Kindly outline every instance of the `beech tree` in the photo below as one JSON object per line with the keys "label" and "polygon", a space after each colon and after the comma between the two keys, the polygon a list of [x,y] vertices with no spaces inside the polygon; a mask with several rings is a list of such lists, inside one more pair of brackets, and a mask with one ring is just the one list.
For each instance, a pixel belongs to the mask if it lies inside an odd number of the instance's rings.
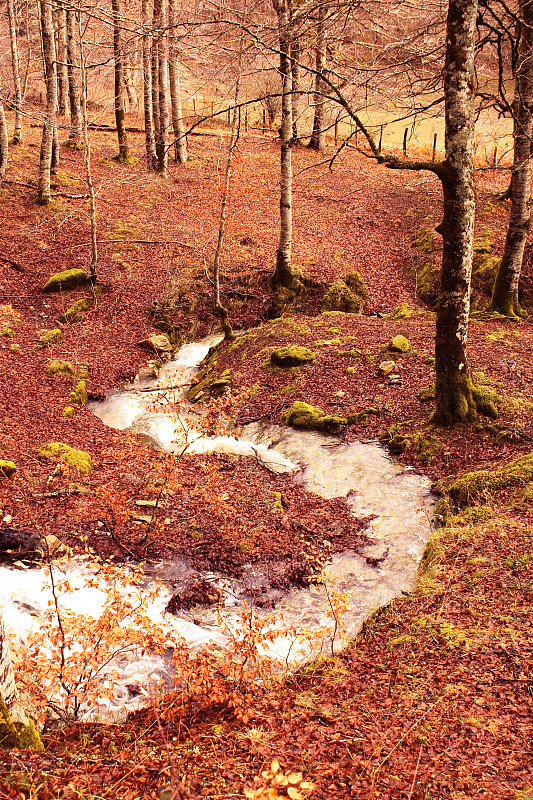
{"label": "beech tree", "polygon": [[121,6],[121,0],[112,0],[113,34],[114,76],[114,107],[119,149],[118,160],[126,163],[131,157],[129,149],[125,120],[125,106],[124,95],[125,91],[124,74],[124,54],[122,44],[122,32],[121,28],[123,21]]}
{"label": "beech tree", "polygon": [[71,5],[66,6],[67,60],[68,88],[70,114],[70,123],[69,144],[74,147],[80,146],[81,142],[82,126],[82,114],[80,94],[79,71],[76,42],[76,12]]}
{"label": "beech tree", "polygon": [[0,186],[4,178],[8,160],[8,136],[7,125],[3,103],[1,98],[2,88],[0,83]]}
{"label": "beech tree", "polygon": [[12,139],[12,144],[18,144],[21,142],[22,118],[22,89],[20,75],[19,53],[17,31],[17,9],[14,0],[7,0],[7,10],[9,25],[12,71],[13,77],[15,117],[14,131]]}
{"label": "beech tree", "polygon": [[515,70],[515,83],[514,100],[512,105],[513,123],[514,155],[511,180],[511,207],[504,251],[497,273],[489,309],[511,317],[518,317],[526,315],[520,307],[518,295],[519,282],[527,236],[531,225],[530,199],[531,191],[533,120],[533,0],[519,0],[519,16],[516,33],[518,58]]}
{"label": "beech tree", "polygon": [[141,12],[142,14],[142,54],[143,76],[143,101],[146,157],[147,165],[147,170],[154,170],[156,161],[153,109],[152,96],[152,74],[151,63],[152,41],[152,29],[149,11],[149,0],[142,0]]}
{"label": "beech tree", "polygon": [[54,33],[52,0],[40,0],[40,15],[46,90],[46,106],[44,116],[40,155],[37,202],[42,205],[46,205],[50,202],[51,196],[50,178],[53,167],[57,165],[58,155],[57,125],[56,120],[57,94],[56,55]]}

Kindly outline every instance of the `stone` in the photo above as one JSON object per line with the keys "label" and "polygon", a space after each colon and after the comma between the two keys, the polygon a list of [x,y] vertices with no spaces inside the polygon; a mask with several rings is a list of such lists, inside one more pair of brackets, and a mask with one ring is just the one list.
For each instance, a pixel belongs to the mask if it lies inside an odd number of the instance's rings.
{"label": "stone", "polygon": [[90,281],[83,269],[70,269],[54,274],[48,279],[43,288],[43,292],[50,293],[70,290],[84,286]]}
{"label": "stone", "polygon": [[18,530],[7,525],[0,527],[0,562],[5,563],[13,563],[21,558],[29,556],[35,557],[36,552],[42,544],[41,537],[34,531],[22,530]]}
{"label": "stone", "polygon": [[39,455],[44,457],[63,461],[69,465],[78,469],[81,474],[90,474],[92,471],[92,464],[90,455],[84,451],[75,449],[61,442],[50,442],[39,449]]}
{"label": "stone", "polygon": [[346,313],[361,313],[364,305],[364,298],[356,295],[344,281],[336,281],[330,285],[322,300],[321,307],[321,313],[334,311],[338,311]]}
{"label": "stone", "polygon": [[311,363],[315,360],[316,356],[314,352],[307,348],[302,346],[293,345],[279,348],[272,351],[270,358],[271,365],[285,367],[291,367]]}
{"label": "stone", "polygon": [[387,316],[387,318],[393,320],[397,320],[409,317],[416,313],[416,309],[406,303],[401,303],[393,309]]}
{"label": "stone", "polygon": [[157,355],[169,357],[173,350],[173,346],[167,335],[163,333],[159,334],[152,333],[145,339],[139,342],[138,346],[150,352],[156,353]]}
{"label": "stone", "polygon": [[392,360],[386,360],[381,362],[378,369],[381,374],[386,377],[396,370],[397,370],[397,364]]}
{"label": "stone", "polygon": [[80,321],[83,317],[83,313],[91,308],[93,302],[88,298],[80,298],[73,303],[59,318],[58,321],[62,323]]}
{"label": "stone", "polygon": [[12,461],[8,460],[0,459],[0,479],[5,478],[12,478],[16,470],[16,464]]}
{"label": "stone", "polygon": [[72,377],[76,376],[76,370],[70,361],[59,359],[51,359],[44,370],[47,375],[56,375],[60,374]]}
{"label": "stone", "polygon": [[38,332],[38,339],[40,344],[44,346],[57,343],[61,341],[62,337],[62,332],[58,327],[53,329],[43,329]]}
{"label": "stone", "polygon": [[88,402],[87,383],[85,380],[80,380],[76,386],[69,394],[69,402],[81,406],[85,406]]}
{"label": "stone", "polygon": [[282,423],[293,427],[327,431],[331,433],[338,433],[346,427],[348,423],[348,418],[337,415],[331,415],[325,414],[322,410],[304,402],[299,401],[295,401],[290,408],[283,412],[281,416]]}
{"label": "stone", "polygon": [[411,346],[409,340],[405,336],[401,335],[396,335],[392,340],[390,344],[388,349],[396,352],[405,353],[409,350]]}

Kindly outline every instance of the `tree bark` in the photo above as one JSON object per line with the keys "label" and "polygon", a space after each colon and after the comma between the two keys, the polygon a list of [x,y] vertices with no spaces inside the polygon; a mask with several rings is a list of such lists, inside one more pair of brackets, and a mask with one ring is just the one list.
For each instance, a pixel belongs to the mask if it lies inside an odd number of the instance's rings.
{"label": "tree bark", "polygon": [[444,78],[445,108],[445,135],[446,157],[440,175],[443,186],[443,220],[437,229],[443,239],[441,286],[437,312],[435,356],[436,384],[436,407],[432,417],[433,423],[446,425],[473,419],[477,413],[467,355],[467,340],[475,210],[474,169],[474,48],[477,0],[449,0]]}
{"label": "tree bark", "polygon": [[56,46],[57,60],[56,64],[58,87],[58,113],[62,116],[67,115],[68,103],[68,93],[69,87],[68,72],[67,41],[66,10],[62,3],[55,1],[54,16],[56,35]]}
{"label": "tree bark", "polygon": [[22,90],[20,76],[20,64],[18,47],[17,26],[17,17],[15,4],[15,0],[7,0],[7,6],[9,25],[12,67],[15,101],[15,118],[14,131],[12,139],[12,144],[20,144],[22,137]]}
{"label": "tree bark", "polygon": [[76,11],[69,5],[66,9],[67,51],[67,64],[69,91],[70,122],[69,145],[76,148],[80,145],[82,132],[82,116],[80,94],[80,88],[78,74],[78,65],[76,41]]}
{"label": "tree bark", "polygon": [[324,112],[325,110],[324,95],[325,84],[322,77],[324,73],[326,65],[326,43],[324,26],[325,10],[325,6],[321,3],[318,13],[316,44],[316,58],[315,67],[316,71],[315,80],[313,129],[309,143],[309,148],[322,152],[325,148]]}
{"label": "tree bark", "polygon": [[300,43],[298,37],[294,37],[291,46],[291,67],[292,89],[292,133],[293,143],[299,143],[299,124],[301,100],[301,76],[300,57],[301,59]]}
{"label": "tree bark", "polygon": [[274,8],[278,17],[279,44],[280,56],[280,72],[282,84],[281,151],[280,162],[280,238],[277,254],[275,271],[271,281],[272,288],[278,290],[282,288],[295,289],[300,284],[299,273],[292,268],[291,257],[292,235],[292,106],[291,93],[292,83],[290,49],[291,45],[291,17],[290,0],[273,0]]}
{"label": "tree bark", "polygon": [[165,178],[167,174],[168,158],[168,136],[169,120],[168,97],[168,46],[167,23],[167,6],[165,0],[154,0],[154,32],[158,39],[157,62],[158,81],[157,86],[158,122],[155,132],[155,141],[157,160],[155,170]]}
{"label": "tree bark", "polygon": [[11,660],[11,656],[5,629],[3,617],[0,608],[0,746],[7,747],[28,748],[40,751],[44,749],[41,739],[33,723],[27,716],[21,704],[15,681]]}
{"label": "tree bark", "polygon": [[145,144],[147,164],[147,169],[151,171],[155,168],[155,163],[156,159],[154,129],[152,97],[151,47],[152,43],[152,31],[149,12],[149,0],[142,0],[142,21],[143,25],[142,48],[143,78],[143,100],[145,135]]}
{"label": "tree bark", "polygon": [[533,0],[520,0],[520,35],[518,49],[518,62],[515,87],[513,130],[514,144],[514,158],[511,181],[511,207],[504,251],[496,277],[489,309],[511,317],[519,317],[525,315],[519,304],[518,290],[525,246],[531,223],[530,201],[531,191],[533,116]]}
{"label": "tree bark", "polygon": [[186,163],[188,158],[187,145],[183,121],[182,105],[177,51],[175,35],[175,26],[177,21],[176,4],[176,0],[169,0],[169,71],[170,91],[172,118],[173,131],[175,139],[175,160],[179,163]]}
{"label": "tree bark", "polygon": [[[8,159],[8,136],[7,125],[3,103],[0,98],[0,187],[5,176]],[[1,97],[2,88],[0,84],[0,97]]]}
{"label": "tree bark", "polygon": [[57,155],[53,160],[53,150],[57,127],[56,122],[57,92],[56,61],[53,19],[52,0],[40,0],[41,31],[43,50],[46,92],[46,107],[44,117],[40,156],[37,202],[42,205],[49,205],[51,198],[50,177],[53,161],[56,162]]}
{"label": "tree bark", "polygon": [[124,162],[128,162],[131,157],[129,149],[125,121],[124,84],[124,57],[122,45],[122,40],[121,25],[122,21],[121,6],[121,0],[112,0],[113,32],[114,72],[114,107],[119,149],[118,160]]}

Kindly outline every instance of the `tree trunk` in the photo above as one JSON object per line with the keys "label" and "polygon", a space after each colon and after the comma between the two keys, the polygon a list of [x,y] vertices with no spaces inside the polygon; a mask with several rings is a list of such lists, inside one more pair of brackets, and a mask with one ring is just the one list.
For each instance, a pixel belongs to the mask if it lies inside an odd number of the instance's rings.
{"label": "tree trunk", "polygon": [[121,5],[121,0],[112,0],[113,28],[114,75],[114,107],[119,149],[118,160],[122,162],[128,162],[131,158],[128,143],[125,120],[124,85],[124,57],[122,47],[122,39],[121,26],[122,22]]}
{"label": "tree trunk", "polygon": [[67,63],[69,90],[70,122],[69,145],[73,147],[80,147],[82,131],[82,118],[78,72],[76,40],[76,12],[71,6],[67,6],[66,11],[67,45]]}
{"label": "tree trunk", "polygon": [[155,140],[157,160],[155,170],[165,178],[167,174],[168,158],[168,136],[169,120],[168,97],[168,46],[167,23],[167,10],[165,0],[154,0],[154,32],[158,39],[157,62],[158,81],[157,85],[158,125],[155,130]]}
{"label": "tree trunk", "polygon": [[176,0],[169,0],[169,69],[170,91],[173,131],[175,139],[175,160],[180,163],[186,163],[188,158],[187,145],[184,128],[177,50],[175,38],[175,26],[177,21],[176,4]]}
{"label": "tree trunk", "polygon": [[449,0],[447,23],[446,56],[444,73],[446,158],[442,165],[441,178],[443,185],[443,220],[437,229],[443,238],[443,250],[440,293],[437,312],[435,358],[436,382],[436,407],[432,417],[433,423],[446,425],[473,419],[476,413],[472,382],[467,356],[467,335],[470,300],[470,289],[475,211],[474,166],[474,47],[477,0]]}
{"label": "tree trunk", "polygon": [[[151,82],[152,110],[154,133],[154,148],[156,148],[155,142],[156,142],[160,125],[159,90],[159,63],[157,34],[155,24],[155,0],[154,1],[154,19],[152,25],[151,56]],[[157,162],[157,156],[154,157],[154,169],[156,168]]]}
{"label": "tree trunk", "polygon": [[299,39],[294,36],[291,47],[291,67],[292,89],[292,133],[293,143],[299,143],[299,132],[298,128],[299,124],[301,99],[301,73],[300,60],[301,56]]}
{"label": "tree trunk", "polygon": [[56,65],[58,86],[58,113],[62,116],[67,115],[68,103],[68,90],[69,86],[68,73],[66,11],[62,3],[56,0],[54,12],[54,16],[57,46],[56,44],[57,61]]}
{"label": "tree trunk", "polygon": [[[8,135],[7,126],[4,108],[2,100],[0,99],[0,186],[5,176],[8,159]],[[0,98],[1,98],[2,89],[0,84]]]}
{"label": "tree trunk", "polygon": [[11,661],[11,657],[2,614],[0,608],[0,746],[7,747],[27,748],[39,751],[43,750],[42,741],[33,723],[27,716],[21,704],[16,685]]}
{"label": "tree trunk", "polygon": [[12,144],[20,144],[22,136],[22,92],[20,76],[20,64],[18,48],[17,27],[17,17],[15,4],[15,0],[8,0],[7,5],[9,25],[12,67],[15,101],[15,118],[14,131],[12,139]]}
{"label": "tree trunk", "polygon": [[52,4],[52,0],[40,0],[41,34],[42,38],[46,92],[46,107],[44,117],[40,156],[37,202],[42,205],[48,205],[51,199],[50,178],[53,160],[53,150],[56,131],[57,84],[56,71],[56,60]]}
{"label": "tree trunk", "polygon": [[296,289],[300,284],[299,273],[293,269],[291,262],[292,228],[292,113],[291,86],[291,61],[290,57],[291,37],[291,22],[289,0],[273,0],[278,19],[280,62],[280,72],[282,83],[281,155],[280,167],[280,237],[277,254],[275,271],[271,281],[272,288],[276,290],[283,288]]}
{"label": "tree trunk", "polygon": [[531,223],[530,201],[531,191],[533,116],[533,0],[520,0],[520,31],[518,61],[515,89],[513,134],[514,138],[514,160],[511,181],[511,207],[504,251],[495,280],[490,309],[510,317],[524,316],[518,300],[518,288],[526,241]]}
{"label": "tree trunk", "polygon": [[149,0],[142,0],[142,21],[143,25],[142,48],[143,78],[143,102],[144,112],[145,142],[147,165],[147,169],[151,171],[155,168],[156,155],[155,150],[154,125],[153,118],[152,93],[151,52],[152,37],[151,36],[151,27],[149,11]]}
{"label": "tree trunk", "polygon": [[313,128],[310,141],[308,146],[312,149],[323,152],[325,148],[324,113],[325,109],[324,96],[325,85],[322,76],[325,70],[326,62],[326,44],[324,27],[325,7],[322,3],[319,8],[317,25],[316,48],[314,108],[314,115]]}

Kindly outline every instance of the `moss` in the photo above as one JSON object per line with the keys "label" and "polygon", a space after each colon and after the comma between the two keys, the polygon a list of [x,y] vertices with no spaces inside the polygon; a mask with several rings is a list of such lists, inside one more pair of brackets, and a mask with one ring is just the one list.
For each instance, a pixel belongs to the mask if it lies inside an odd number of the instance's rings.
{"label": "moss", "polygon": [[354,293],[344,281],[336,281],[330,285],[322,300],[321,309],[322,313],[335,311],[346,313],[361,313],[366,299]]}
{"label": "moss", "polygon": [[4,327],[0,329],[0,336],[4,337],[5,338],[13,338],[17,335],[14,329],[8,327]]}
{"label": "moss", "polygon": [[379,436],[380,440],[388,445],[389,449],[396,454],[401,454],[407,452],[413,453],[417,455],[418,459],[424,463],[429,464],[435,454],[440,448],[440,443],[436,436],[431,434],[427,434],[421,430],[407,434],[403,434],[399,432],[401,425],[395,425]]}
{"label": "moss", "polygon": [[478,412],[494,419],[498,417],[499,413],[496,404],[500,399],[496,391],[489,387],[476,385],[473,389],[472,393],[476,406]]}
{"label": "moss", "polygon": [[63,409],[62,414],[62,416],[66,418],[71,418],[75,416],[75,408],[72,406],[67,406]]}
{"label": "moss", "polygon": [[38,332],[38,337],[39,343],[43,346],[55,344],[61,341],[62,337],[62,332],[58,327],[53,329],[43,329]]}
{"label": "moss", "polygon": [[74,389],[70,392],[69,397],[70,402],[80,406],[84,406],[88,404],[87,382],[84,380],[80,380]]}
{"label": "moss", "polygon": [[20,351],[21,347],[19,344],[14,343],[9,346],[10,351],[14,353],[16,353]]}
{"label": "moss", "polygon": [[418,230],[414,238],[413,243],[414,247],[421,252],[426,253],[431,253],[434,249],[434,245],[433,243],[435,235],[435,229],[428,226],[421,226]]}
{"label": "moss", "polygon": [[40,736],[33,722],[28,717],[25,722],[12,721],[8,707],[0,694],[0,747],[7,748],[30,749],[41,752],[44,748]]}
{"label": "moss", "polygon": [[305,364],[312,363],[316,357],[315,353],[307,348],[301,346],[293,345],[275,349],[271,352],[270,359],[271,364],[276,366],[287,367],[297,366]]}
{"label": "moss", "polygon": [[339,433],[348,423],[347,418],[336,415],[327,415],[320,409],[312,406],[304,402],[296,401],[291,407],[282,413],[281,420],[284,424],[299,428],[319,430],[327,431],[331,433]]}
{"label": "moss", "polygon": [[406,303],[401,303],[393,309],[387,316],[388,319],[394,320],[398,320],[409,317],[416,314],[416,309]]}
{"label": "moss", "polygon": [[186,399],[190,402],[195,403],[200,402],[206,396],[221,396],[231,381],[231,371],[227,369],[217,378],[214,377],[214,370],[208,366],[197,375],[198,382],[190,387],[185,394]]}
{"label": "moss", "polygon": [[342,341],[339,337],[334,339],[322,340],[318,340],[314,342],[314,346],[320,347],[341,345]]}
{"label": "moss", "polygon": [[70,361],[59,359],[50,360],[45,369],[46,375],[65,375],[73,377],[76,376],[76,370]]}
{"label": "moss", "polygon": [[362,300],[364,304],[368,299],[368,291],[365,282],[362,276],[357,270],[352,270],[344,277],[344,282],[354,294]]}
{"label": "moss", "polygon": [[441,497],[434,506],[433,513],[434,524],[438,528],[445,526],[450,512],[450,506],[449,499],[445,497]]}
{"label": "moss", "polygon": [[[447,489],[451,498],[460,507],[475,504],[499,490],[516,486],[524,486],[533,480],[533,453],[516,458],[507,464],[492,470],[485,470],[473,471],[465,474],[453,482]],[[447,486],[447,481],[443,480],[437,485],[444,490]]]}
{"label": "moss", "polygon": [[492,256],[485,253],[479,253],[473,256],[472,275],[472,280],[474,284],[487,294],[491,294],[496,276],[501,260],[499,257]]}
{"label": "moss", "polygon": [[5,478],[11,478],[14,474],[16,470],[16,464],[12,461],[8,460],[0,459],[0,479]]}
{"label": "moss", "polygon": [[88,298],[80,298],[73,303],[59,318],[59,322],[73,322],[78,321],[83,318],[83,313],[91,308],[93,302]]}
{"label": "moss", "polygon": [[58,292],[78,288],[87,284],[89,280],[83,269],[71,269],[60,272],[53,275],[48,279],[43,288],[43,292],[47,293]]}
{"label": "moss", "polygon": [[279,511],[283,511],[282,497],[282,493],[277,491],[272,491],[272,494],[274,498],[273,506],[274,508],[275,509]]}
{"label": "moss", "polygon": [[392,340],[388,347],[390,351],[405,353],[412,347],[409,341],[404,335],[396,335]]}
{"label": "moss", "polygon": [[473,248],[474,254],[486,254],[491,253],[492,249],[492,244],[491,240],[493,235],[493,230],[485,226],[480,233],[479,236],[474,239]]}
{"label": "moss", "polygon": [[421,389],[418,394],[418,397],[421,402],[428,402],[435,399],[435,383],[433,383],[428,386]]}
{"label": "moss", "polygon": [[350,366],[346,368],[346,372],[347,374],[352,375],[357,373],[357,367],[353,366]]}
{"label": "moss", "polygon": [[63,461],[69,465],[78,468],[81,474],[90,474],[92,470],[92,464],[90,455],[84,451],[75,449],[61,442],[51,442],[39,449],[39,455],[48,458],[52,458]]}
{"label": "moss", "polygon": [[434,304],[438,296],[440,283],[440,267],[433,260],[429,260],[414,267],[414,276],[419,297],[426,302]]}

